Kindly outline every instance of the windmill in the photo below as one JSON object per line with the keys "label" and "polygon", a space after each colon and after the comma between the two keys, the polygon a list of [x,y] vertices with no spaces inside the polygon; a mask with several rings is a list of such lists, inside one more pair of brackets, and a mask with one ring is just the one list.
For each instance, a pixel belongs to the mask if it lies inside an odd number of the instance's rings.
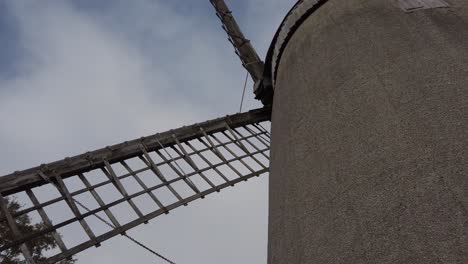
{"label": "windmill", "polygon": [[[151,250],[128,235],[126,231],[196,200],[254,177],[258,177],[267,173],[269,169],[269,157],[270,133],[262,124],[270,121],[272,90],[263,79],[264,64],[255,51],[251,44],[244,36],[227,6],[223,0],[210,0],[242,63],[254,81],[254,96],[265,104],[263,108],[219,118],[183,127],[114,145],[7,175],[0,178],[0,221],[9,228],[14,236],[13,240],[1,245],[0,252],[15,247],[19,247],[27,263],[37,263],[27,242],[46,236],[52,237],[61,252],[49,257],[45,262],[54,263],[70,257],[90,247],[96,247],[115,236],[122,235],[146,249]],[[24,235],[18,227],[17,218],[34,212],[39,215],[45,228]],[[86,233],[86,241],[70,247],[66,242],[68,237],[62,237],[60,230],[72,226]],[[29,200],[31,205],[15,212],[9,210],[7,203],[8,197],[23,193]],[[72,218],[65,220],[59,220],[45,208],[60,203],[64,204],[73,214]],[[129,222],[122,223],[111,209],[118,206],[126,206],[135,217]],[[38,199],[37,190],[44,187],[52,188],[57,191],[58,197],[45,201]],[[155,209],[145,213],[137,201],[141,196],[148,196],[155,205]],[[107,231],[97,234],[95,227],[88,221],[92,217],[96,217],[108,227]],[[100,192],[104,188],[109,188],[118,193],[120,198],[110,201]],[[79,200],[84,194],[92,197],[97,206],[89,207]],[[124,182],[130,179],[138,184],[140,191],[134,192],[128,189]],[[80,183],[81,188],[71,190],[70,185],[71,181]],[[153,251],[152,252],[172,264],[170,260]],[[148,178],[152,178],[152,184],[148,184]]]}
{"label": "windmill", "polygon": [[[0,178],[2,221],[10,227],[16,239],[0,247],[0,251],[15,246],[21,249],[26,259],[33,263],[26,242],[49,233],[56,240],[61,252],[49,258],[48,262],[56,262],[102,242],[179,207],[235,184],[270,171],[269,182],[270,194],[268,260],[270,264],[338,263],[468,263],[467,161],[468,99],[468,59],[468,2],[464,0],[347,0],[299,0],[288,13],[278,29],[263,63],[240,30],[224,1],[211,0],[235,50],[254,82],[254,95],[266,105],[262,108],[177,129],[112,146],[5,176]],[[24,235],[15,226],[15,217],[34,211],[38,212],[47,227],[35,233]],[[74,224],[88,235],[85,242],[69,249],[56,230],[70,224]],[[3,198],[19,192],[25,192],[34,205],[12,214],[6,208]],[[55,222],[43,209],[46,205],[62,201],[75,214],[70,220]],[[117,221],[109,208],[123,203],[138,216],[125,225]],[[86,219],[101,211],[110,229],[102,235],[95,234]],[[34,189],[41,185],[53,187],[59,191],[59,197],[45,202],[35,200]],[[143,193],[149,195],[158,208],[147,214],[141,212],[134,200]],[[120,194],[120,198],[106,203],[96,190],[104,185],[112,187]],[[99,205],[94,208],[83,208],[75,196],[87,192]],[[136,193],[128,193],[122,180],[132,177],[143,189]],[[69,191],[66,181],[72,179],[83,182],[83,189]],[[165,203],[153,191],[164,190],[173,196],[173,202]],[[149,186],[141,179],[146,172],[158,180],[158,184]],[[165,165],[177,175],[169,180],[161,169]],[[91,182],[90,173],[97,173],[104,179],[98,183]],[[271,120],[273,141],[262,123]],[[182,195],[176,184],[184,186],[191,195]],[[214,183],[213,174],[221,180]]]}

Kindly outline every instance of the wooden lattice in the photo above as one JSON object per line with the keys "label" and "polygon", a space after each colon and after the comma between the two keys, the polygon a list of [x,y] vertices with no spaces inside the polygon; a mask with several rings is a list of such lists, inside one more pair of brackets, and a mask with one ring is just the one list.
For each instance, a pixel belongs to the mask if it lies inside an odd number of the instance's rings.
{"label": "wooden lattice", "polygon": [[[101,243],[130,229],[181,206],[250,178],[267,173],[269,169],[269,156],[270,134],[260,123],[266,123],[270,117],[270,109],[259,109],[177,129],[112,146],[5,176],[0,177],[0,223],[8,226],[16,239],[0,246],[0,252],[19,246],[25,258],[29,263],[35,263],[26,243],[45,235],[52,236],[58,246],[58,251],[50,255],[47,262],[52,263],[68,258],[90,247],[97,246]],[[25,214],[35,215],[45,228],[31,234],[22,234],[17,225],[17,218]],[[21,202],[28,205],[13,213],[9,210],[4,198],[14,199],[11,196],[21,197]],[[82,233],[82,240],[77,242],[74,235],[69,237],[63,230],[71,230],[72,234]]]}

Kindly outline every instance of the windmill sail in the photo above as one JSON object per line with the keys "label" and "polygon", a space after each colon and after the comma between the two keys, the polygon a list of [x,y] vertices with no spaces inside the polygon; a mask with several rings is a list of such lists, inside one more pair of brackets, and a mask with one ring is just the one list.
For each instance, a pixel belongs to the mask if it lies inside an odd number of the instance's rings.
{"label": "windmill sail", "polygon": [[[262,108],[201,123],[118,144],[59,161],[0,177],[0,187],[1,223],[10,227],[16,239],[0,247],[0,252],[15,247],[21,247],[24,256],[32,263],[30,249],[26,247],[27,242],[49,234],[54,238],[60,250],[57,254],[49,257],[48,263],[53,263],[72,256],[90,247],[97,246],[107,240],[176,208],[250,178],[267,173],[269,169],[269,156],[270,134],[260,123],[268,122],[272,111],[268,108]],[[21,234],[17,227],[16,217],[36,212],[46,227],[32,234]],[[28,198],[30,206],[13,213],[8,210],[4,199],[14,195],[21,195]],[[70,239],[59,231],[70,227],[82,232],[86,238],[80,243],[70,246],[66,243]],[[97,217],[105,221],[113,228],[104,231],[96,229],[91,220]],[[119,215],[112,212],[116,208],[123,208],[134,217],[126,222],[119,221]],[[56,197],[41,200],[37,197],[40,189],[55,190]],[[50,208],[61,204],[70,214],[70,218],[62,220],[63,210],[56,214]],[[137,204],[142,196],[152,201],[153,207],[150,211]],[[138,190],[129,187],[129,180],[133,181],[133,187],[137,186]],[[110,192],[118,194],[114,197],[109,197]]]}
{"label": "windmill sail", "polygon": [[224,0],[209,0],[215,9],[217,16],[221,20],[223,29],[227,32],[228,38],[235,50],[235,52],[239,57],[243,66],[248,72],[254,82],[254,90],[255,98],[261,101],[265,105],[269,105],[272,103],[273,91],[270,79],[268,78],[264,78],[264,63],[260,58],[250,41],[245,37],[227,5]]}
{"label": "windmill sail", "polygon": [[[223,0],[210,0],[242,63],[254,81],[254,92],[257,99],[261,100],[266,107],[164,132],[100,149],[83,154],[0,177],[0,225],[9,228],[14,239],[0,242],[0,253],[13,249],[19,249],[28,263],[35,263],[33,254],[28,246],[30,242],[45,236],[53,238],[59,251],[47,255],[46,263],[54,263],[72,256],[88,248],[95,246],[117,235],[125,235],[133,241],[139,243],[127,236],[125,232],[154,218],[205,196],[254,177],[263,175],[269,171],[270,133],[260,123],[269,124],[271,114],[272,88],[268,78],[264,78],[264,64],[249,41],[244,36],[226,4]],[[42,224],[43,228],[23,234],[18,226],[18,218],[35,214]],[[21,202],[29,204],[19,210],[10,210],[8,202],[22,196]],[[61,231],[71,229],[73,234],[81,233],[82,238],[78,243],[73,236]],[[53,195],[41,197],[44,193]],[[122,215],[128,216],[121,220]],[[144,199],[144,206],[140,205]],[[102,225],[97,227],[96,222]]]}

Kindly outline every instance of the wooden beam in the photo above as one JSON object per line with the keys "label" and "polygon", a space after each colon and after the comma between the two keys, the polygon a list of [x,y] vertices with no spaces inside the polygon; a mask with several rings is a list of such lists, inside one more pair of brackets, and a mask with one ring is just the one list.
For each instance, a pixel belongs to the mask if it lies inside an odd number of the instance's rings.
{"label": "wooden beam", "polygon": [[[118,144],[100,149],[90,152],[47,164],[42,166],[54,171],[64,179],[68,177],[89,171],[98,168],[104,167],[104,159],[111,163],[143,155],[140,147],[141,142],[145,145],[148,151],[153,151],[161,148],[158,141],[162,143],[166,147],[176,144],[173,138],[174,134],[182,142],[198,138],[203,136],[199,128],[201,127],[209,134],[224,131],[226,121],[232,127],[238,127],[249,124],[270,120],[271,112],[271,108],[262,108],[243,113],[216,119],[197,124],[168,131],[155,135]],[[47,183],[36,172],[41,170],[41,166],[40,166],[0,177],[0,193],[4,195],[8,195],[23,191]]]}
{"label": "wooden beam", "polygon": [[255,83],[261,80],[263,76],[264,67],[264,63],[259,57],[257,53],[254,48],[250,42],[250,40],[246,39],[235,19],[232,15],[232,13],[226,4],[224,0],[209,0],[215,9],[219,18],[223,24],[223,28],[228,35],[230,41],[234,47],[237,54],[241,60],[242,64],[246,68]]}

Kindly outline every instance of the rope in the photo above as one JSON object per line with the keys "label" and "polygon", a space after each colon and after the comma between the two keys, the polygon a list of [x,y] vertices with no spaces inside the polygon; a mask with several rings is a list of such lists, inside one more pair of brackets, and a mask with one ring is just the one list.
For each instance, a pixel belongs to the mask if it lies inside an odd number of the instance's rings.
{"label": "rope", "polygon": [[[146,246],[132,237],[124,233],[125,234],[121,234],[124,236],[128,239],[144,249],[145,249],[154,255],[162,259],[171,264],[176,264],[176,263],[172,261],[158,253]],[[94,216],[102,222],[113,229],[117,228],[112,224],[106,220],[95,213],[93,213]],[[79,201],[73,197],[71,197],[73,201],[81,207],[88,212],[91,212],[91,210]],[[48,177],[43,173],[41,173],[41,178],[45,180],[49,183],[53,185],[57,188],[59,188],[56,183],[52,182],[49,177]]]}
{"label": "rope", "polygon": [[[148,247],[127,234],[123,234],[126,238],[133,242],[144,249],[145,249],[153,254],[171,264],[177,264],[158,253]],[[115,229],[114,225],[109,222],[103,218],[96,214],[93,214],[93,215],[108,226],[114,229]],[[91,210],[81,203],[74,198],[72,198],[75,202],[76,203],[84,209],[89,212],[91,212]]]}
{"label": "rope", "polygon": [[247,71],[246,76],[244,86],[242,94],[240,106],[239,113],[243,112],[242,111],[242,108],[244,100],[246,88],[248,80],[249,73]]}

